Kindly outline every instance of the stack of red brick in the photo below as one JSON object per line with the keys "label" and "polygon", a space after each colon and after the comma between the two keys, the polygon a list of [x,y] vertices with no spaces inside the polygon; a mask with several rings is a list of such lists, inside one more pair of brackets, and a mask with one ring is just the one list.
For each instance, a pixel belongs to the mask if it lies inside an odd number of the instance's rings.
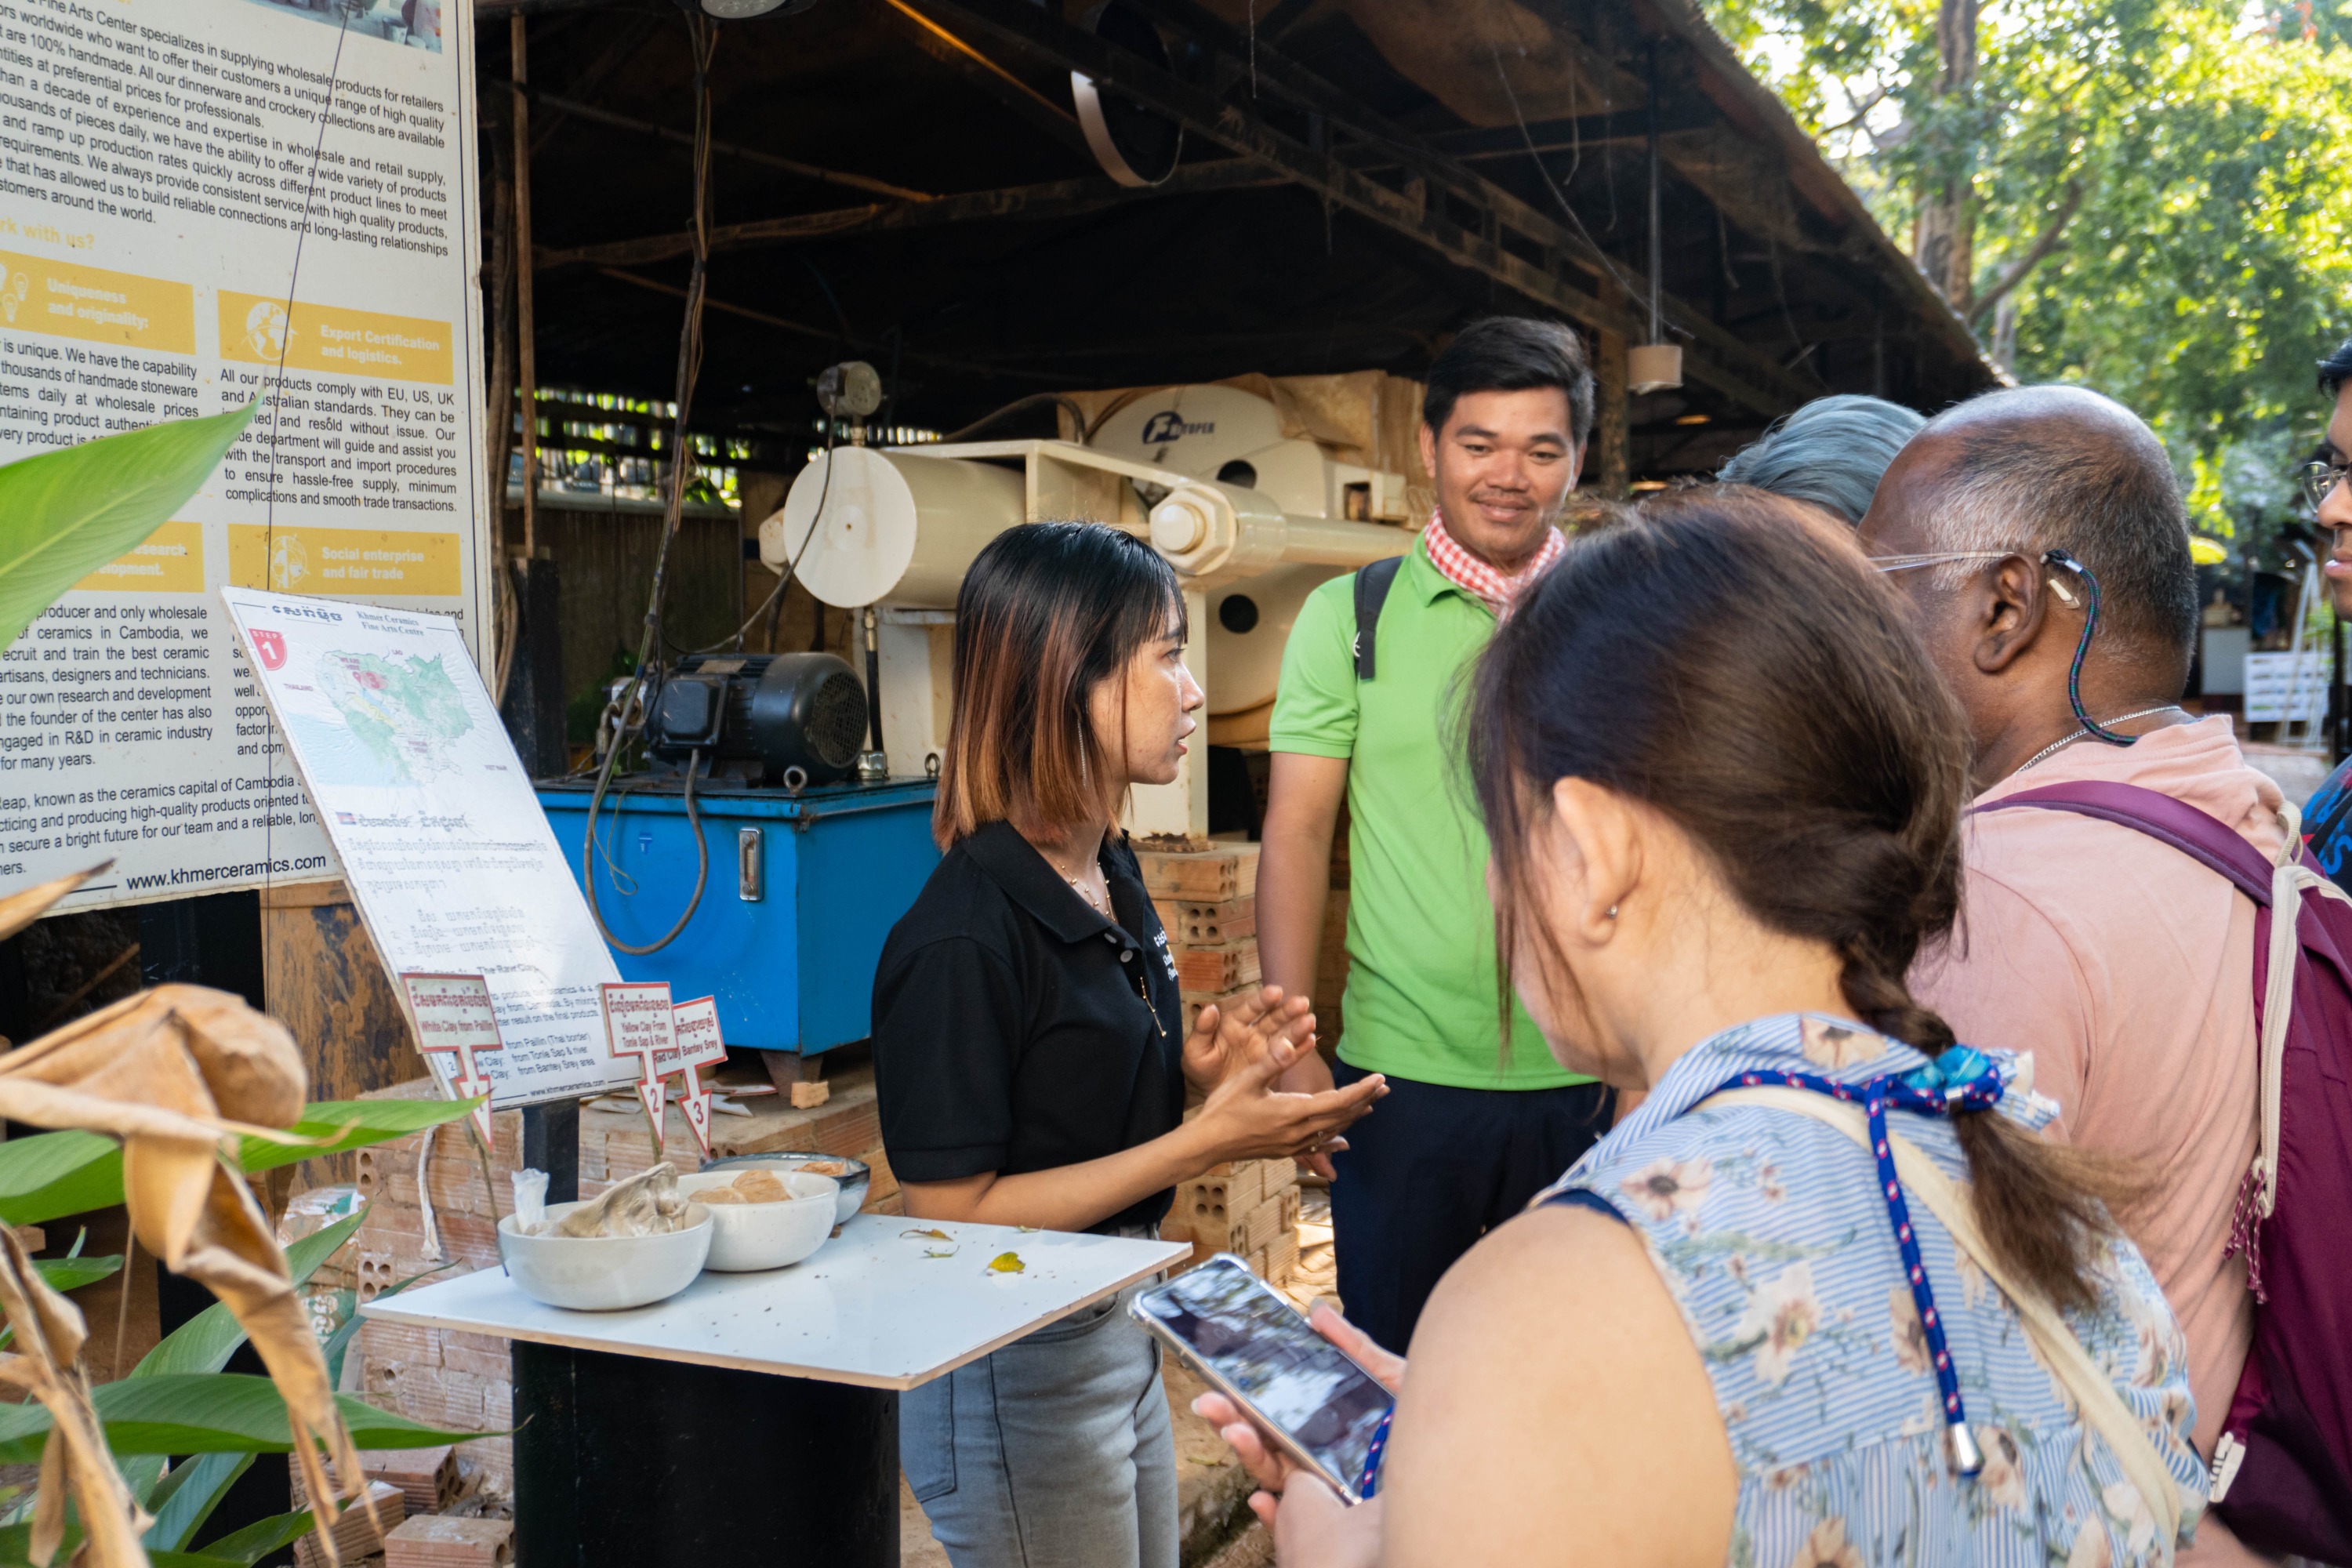
{"label": "stack of red brick", "polygon": [[[495,1230],[498,1215],[512,1209],[511,1190],[494,1194],[486,1183],[479,1154],[462,1123],[433,1130],[425,1182],[440,1257],[427,1257],[425,1215],[418,1183],[419,1154],[427,1134],[418,1134],[357,1152],[358,1185],[370,1208],[358,1235],[358,1297],[362,1303],[398,1285],[427,1276],[436,1281],[499,1264]],[[502,1339],[370,1321],[356,1339],[364,1396],[373,1403],[444,1430],[502,1433],[512,1426],[509,1347]],[[511,1439],[497,1435],[463,1444],[457,1454],[483,1470],[485,1485],[495,1493],[511,1494]],[[507,1111],[493,1116],[495,1176],[503,1184],[520,1162],[521,1112]],[[370,1098],[430,1099],[435,1092],[429,1079],[419,1079]]]}
{"label": "stack of red brick", "polygon": [[[1203,1006],[1256,988],[1262,980],[1255,917],[1258,846],[1220,843],[1200,851],[1142,850],[1138,854],[1143,878],[1170,940],[1189,1027]],[[1287,1279],[1296,1262],[1299,1198],[1295,1163],[1287,1159],[1233,1163],[1182,1185],[1162,1231],[1163,1239],[1192,1241],[1195,1264],[1222,1250],[1244,1258],[1259,1276],[1276,1285]]]}
{"label": "stack of red brick", "polygon": [[[352,1499],[331,1531],[338,1562],[358,1564],[381,1554],[394,1554],[404,1525],[437,1514],[458,1501],[462,1486],[453,1450],[446,1446],[423,1449],[361,1451],[359,1457],[368,1492],[366,1503]],[[315,1531],[297,1541],[293,1552],[299,1568],[323,1568],[328,1560]],[[290,1475],[294,1506],[309,1506],[299,1470],[297,1467]],[[510,1533],[510,1526],[496,1521],[475,1521],[475,1524],[492,1523]]]}

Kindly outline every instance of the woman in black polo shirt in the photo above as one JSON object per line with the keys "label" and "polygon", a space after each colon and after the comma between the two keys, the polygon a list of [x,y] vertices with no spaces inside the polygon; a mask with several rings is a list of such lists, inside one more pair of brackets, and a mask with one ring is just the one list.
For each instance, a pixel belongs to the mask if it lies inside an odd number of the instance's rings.
{"label": "woman in black polo shirt", "polygon": [[[909,1216],[1152,1237],[1178,1184],[1222,1162],[1328,1149],[1383,1089],[1378,1079],[1313,1096],[1273,1092],[1271,1082],[1314,1041],[1307,1005],[1272,989],[1183,1030],[1175,967],[1134,858],[1115,826],[1131,785],[1172,781],[1203,696],[1183,664],[1184,602],[1171,569],[1145,543],[1106,525],[1045,522],[1008,530],[980,552],[958,596],[950,730],[934,819],[946,857],[885,947],[875,984],[873,1040],[884,1142]],[[1099,1303],[903,1396],[900,1447],[906,1473],[956,1568],[1176,1568],[1178,1545],[1173,1450],[1154,1342],[1125,1315],[1123,1298]],[[1208,1096],[1197,1117],[1182,1120],[1187,1081]]]}

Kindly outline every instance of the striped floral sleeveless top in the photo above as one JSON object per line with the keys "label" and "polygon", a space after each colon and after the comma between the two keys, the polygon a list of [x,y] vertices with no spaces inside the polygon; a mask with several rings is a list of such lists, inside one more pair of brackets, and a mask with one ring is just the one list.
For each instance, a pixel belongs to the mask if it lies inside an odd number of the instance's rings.
{"label": "striped floral sleeveless top", "polygon": [[[1927,1340],[1869,1154],[1832,1126],[1762,1105],[1691,1108],[1740,1072],[1781,1069],[1845,1083],[1910,1072],[1927,1064],[1922,1054],[1847,1020],[1790,1014],[1757,1020],[1710,1037],[1680,1058],[1634,1112],[1537,1202],[1601,1203],[1635,1229],[1679,1306],[1713,1382],[1741,1480],[1729,1563],[1736,1568],[2106,1568],[2168,1560],[2157,1523],[2105,1441],[2080,1420],[2011,1308],[1921,1202],[1908,1205],[1983,1468],[1972,1479],[1953,1468]],[[2194,1423],[2181,1331],[2136,1247],[2115,1242],[2098,1310],[2066,1320],[2154,1440],[2185,1501],[2184,1542],[2205,1498],[2204,1470],[2188,1437]],[[1948,1120],[1896,1110],[1892,1125],[1957,1180],[1966,1165]],[[2009,1087],[1998,1110],[2039,1129],[2057,1107],[2030,1091],[2030,1060],[1988,1051]]]}

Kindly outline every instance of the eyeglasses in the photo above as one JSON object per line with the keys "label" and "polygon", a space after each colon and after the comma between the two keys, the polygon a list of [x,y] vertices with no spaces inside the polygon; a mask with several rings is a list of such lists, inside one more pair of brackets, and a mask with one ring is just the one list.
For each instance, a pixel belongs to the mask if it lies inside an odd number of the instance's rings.
{"label": "eyeglasses", "polygon": [[1871,563],[1877,572],[1886,574],[1937,564],[1969,562],[1992,562],[2005,559],[2021,552],[2011,551],[1977,551],[1973,552],[1950,552],[1879,556],[1871,558]]}
{"label": "eyeglasses", "polygon": [[2352,465],[2336,464],[2315,461],[2301,467],[2296,475],[2303,497],[2315,512],[2337,486],[2345,481]]}
{"label": "eyeglasses", "polygon": [[[2080,600],[2057,575],[2047,579],[2052,591],[2069,607],[2086,607],[2085,620],[2069,667],[2067,687],[2070,707],[2081,729],[2106,743],[2128,747],[2137,738],[2120,735],[2091,719],[2080,697],[2080,675],[2101,615],[2101,588],[2094,573],[2063,549],[2050,549],[2040,553],[2038,563],[2072,576],[2084,595]],[[2028,554],[2023,551],[1948,552],[1872,557],[1873,567],[1885,574],[1944,563],[1998,562]],[[2336,469],[2330,486],[2343,477],[2344,469]]]}

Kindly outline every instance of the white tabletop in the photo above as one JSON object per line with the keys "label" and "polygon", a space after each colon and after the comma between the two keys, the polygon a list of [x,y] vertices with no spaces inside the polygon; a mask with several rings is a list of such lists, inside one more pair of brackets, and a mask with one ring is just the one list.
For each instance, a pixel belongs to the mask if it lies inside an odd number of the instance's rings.
{"label": "white tabletop", "polygon": [[[745,1275],[707,1271],[679,1294],[648,1307],[606,1312],[569,1310],[535,1302],[496,1267],[375,1300],[360,1308],[367,1319],[536,1342],[875,1387],[907,1389],[921,1384],[1166,1268],[1190,1253],[1185,1244],[861,1215],[801,1265]],[[1024,1265],[1018,1273],[992,1270],[991,1262],[1010,1251]],[[946,1241],[914,1232],[946,1231]]]}

